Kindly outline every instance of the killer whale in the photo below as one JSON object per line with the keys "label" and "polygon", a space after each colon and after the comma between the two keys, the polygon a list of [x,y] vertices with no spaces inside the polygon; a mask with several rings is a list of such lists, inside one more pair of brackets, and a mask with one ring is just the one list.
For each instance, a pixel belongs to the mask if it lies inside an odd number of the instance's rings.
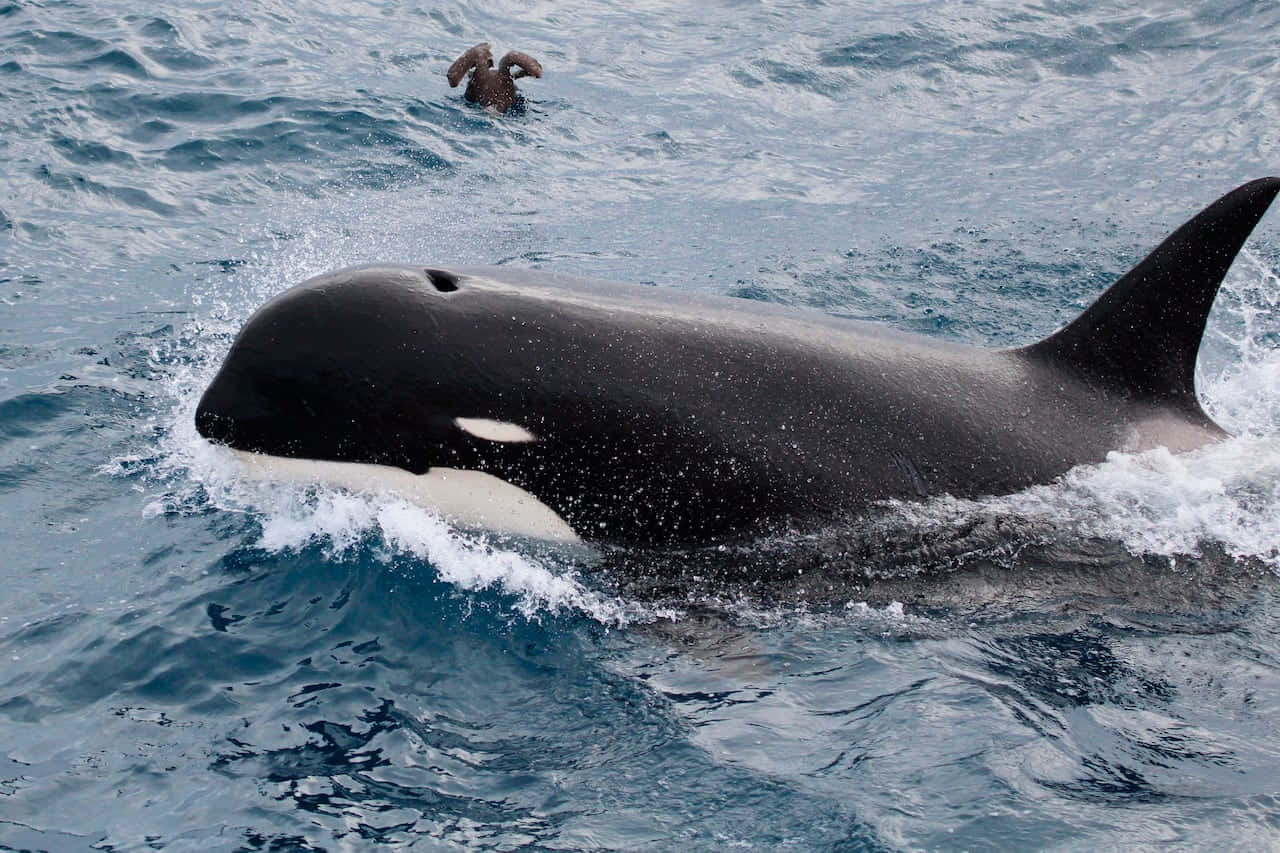
{"label": "killer whale", "polygon": [[[1207,317],[1226,271],[1280,189],[1275,177],[1255,180],[1228,193],[1179,228],[1066,327],[1027,347],[997,350],[967,347],[876,326],[739,299],[695,297],[667,290],[505,268],[378,265],[341,270],[308,280],[270,300],[248,319],[197,407],[198,433],[259,460],[312,461],[320,478],[362,489],[382,471],[451,515],[449,484],[467,491],[472,509],[458,516],[500,529],[620,544],[714,544],[844,521],[883,501],[1002,494],[1052,480],[1078,464],[1101,461],[1111,450],[1190,449],[1226,436],[1196,401],[1193,371]],[[514,521],[521,503],[550,524]]]}

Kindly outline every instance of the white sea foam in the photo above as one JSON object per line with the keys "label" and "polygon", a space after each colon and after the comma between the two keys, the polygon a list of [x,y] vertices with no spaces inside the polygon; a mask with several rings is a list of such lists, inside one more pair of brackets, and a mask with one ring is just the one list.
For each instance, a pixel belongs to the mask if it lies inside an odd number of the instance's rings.
{"label": "white sea foam", "polygon": [[1061,531],[1118,541],[1134,554],[1155,554],[1175,558],[1199,553],[1203,543],[1214,542],[1234,557],[1261,560],[1280,572],[1280,440],[1241,437],[1179,455],[1160,448],[1139,454],[1111,453],[1103,464],[1077,467],[1052,484],[1033,487],[1015,494],[972,500],[941,498],[922,505],[901,505],[900,512],[919,527],[945,526],[963,518],[992,515],[1048,524]]}
{"label": "white sea foam", "polygon": [[392,493],[355,493],[319,484],[267,481],[245,475],[243,464],[232,451],[210,445],[185,425],[192,422],[194,403],[183,406],[165,449],[165,465],[186,475],[147,507],[150,513],[182,510],[210,504],[222,510],[251,514],[261,527],[255,546],[270,552],[286,552],[314,546],[323,547],[333,559],[343,559],[375,537],[392,553],[411,555],[436,572],[441,579],[465,590],[494,589],[513,597],[513,608],[528,619],[544,614],[580,612],[604,624],[621,625],[675,614],[631,603],[593,591],[582,584],[566,554],[547,552],[454,527],[440,516]]}
{"label": "white sea foam", "polygon": [[920,505],[901,506],[906,519],[921,526],[946,525],[958,519],[990,514],[1045,523],[1083,537],[1102,537],[1123,543],[1133,554],[1155,554],[1170,557],[1197,554],[1205,543],[1214,542],[1233,557],[1260,560],[1280,572],[1280,353],[1272,347],[1280,332],[1280,279],[1255,253],[1245,250],[1226,281],[1209,323],[1198,369],[1197,383],[1204,408],[1234,437],[1190,452],[1174,454],[1162,447],[1138,454],[1112,452],[1103,463],[1076,467],[1054,483],[1031,488],[1015,494],[975,500],[939,499]]}
{"label": "white sea foam", "polygon": [[1133,552],[1173,556],[1196,553],[1201,543],[1215,542],[1234,557],[1259,559],[1280,571],[1280,378],[1280,352],[1273,347],[1280,331],[1280,278],[1258,255],[1246,248],[1230,273],[1211,316],[1198,368],[1198,387],[1205,410],[1235,437],[1188,453],[1172,454],[1163,448],[1136,455],[1112,453],[1104,464],[1074,469],[1054,488],[1033,490],[1027,504],[1043,513],[1059,513],[1084,535],[1108,537],[1122,542]]}

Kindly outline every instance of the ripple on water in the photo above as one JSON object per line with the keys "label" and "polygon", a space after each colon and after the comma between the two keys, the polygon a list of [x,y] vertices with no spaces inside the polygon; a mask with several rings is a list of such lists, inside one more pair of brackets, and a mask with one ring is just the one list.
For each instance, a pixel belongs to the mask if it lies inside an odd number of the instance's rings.
{"label": "ripple on water", "polygon": [[33,54],[45,57],[77,57],[86,54],[98,55],[110,49],[108,42],[88,35],[71,31],[24,30],[16,35],[15,42],[30,49]]}
{"label": "ripple on water", "polygon": [[68,137],[60,134],[54,134],[50,140],[52,147],[68,161],[77,165],[90,166],[111,164],[124,167],[136,166],[137,162],[133,155],[98,141],[90,139]]}
{"label": "ripple on water", "polygon": [[48,165],[41,165],[35,171],[35,176],[49,187],[83,198],[87,197],[106,202],[104,208],[121,207],[133,208],[163,217],[171,216],[179,212],[179,204],[162,200],[146,190],[139,187],[101,182],[89,177],[83,172],[71,170],[66,171],[56,170]]}
{"label": "ripple on water", "polygon": [[195,72],[217,67],[217,61],[192,48],[186,41],[176,26],[162,18],[153,18],[138,29],[138,34],[151,41],[141,49],[149,59],[171,72]]}
{"label": "ripple on water", "polygon": [[115,48],[81,62],[79,67],[97,72],[113,73],[122,74],[138,80],[148,79],[150,75],[142,62],[123,49]]}

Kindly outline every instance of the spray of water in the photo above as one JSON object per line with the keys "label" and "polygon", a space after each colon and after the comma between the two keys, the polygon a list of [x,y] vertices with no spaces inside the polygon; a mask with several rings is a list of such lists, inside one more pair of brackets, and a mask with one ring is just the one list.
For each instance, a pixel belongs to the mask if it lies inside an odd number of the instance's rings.
{"label": "spray of water", "polygon": [[1209,323],[1198,366],[1197,383],[1205,410],[1234,437],[1188,453],[1174,454],[1162,448],[1138,454],[1112,452],[1102,464],[1079,466],[1052,484],[1033,487],[1017,494],[974,500],[938,499],[922,505],[900,507],[901,513],[918,527],[954,528],[958,519],[988,516],[1025,520],[1084,538],[1097,537],[1121,543],[1134,555],[1195,556],[1209,542],[1238,559],[1258,560],[1280,572],[1280,348],[1280,280],[1270,264],[1254,251],[1245,250],[1224,284]]}

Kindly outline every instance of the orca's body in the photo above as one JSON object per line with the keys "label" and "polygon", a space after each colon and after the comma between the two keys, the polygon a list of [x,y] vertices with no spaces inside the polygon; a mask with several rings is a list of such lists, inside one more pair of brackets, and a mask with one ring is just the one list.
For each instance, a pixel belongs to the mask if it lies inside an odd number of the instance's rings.
{"label": "orca's body", "polygon": [[[1007,493],[1051,480],[1077,464],[1101,461],[1111,450],[1190,449],[1225,435],[1201,410],[1192,385],[1196,355],[1213,298],[1235,255],[1280,189],[1280,178],[1264,178],[1236,189],[1189,221],[1070,325],[1035,345],[1015,350],[984,350],[743,300],[694,298],[670,291],[500,268],[360,267],[313,278],[271,300],[248,321],[196,411],[197,428],[207,438],[253,454],[325,463],[328,480],[363,485],[368,472],[387,471],[449,512],[450,479],[481,506],[460,514],[494,528],[618,543],[708,543],[845,520],[881,500]],[[525,527],[494,502],[513,496],[554,522]]]}

